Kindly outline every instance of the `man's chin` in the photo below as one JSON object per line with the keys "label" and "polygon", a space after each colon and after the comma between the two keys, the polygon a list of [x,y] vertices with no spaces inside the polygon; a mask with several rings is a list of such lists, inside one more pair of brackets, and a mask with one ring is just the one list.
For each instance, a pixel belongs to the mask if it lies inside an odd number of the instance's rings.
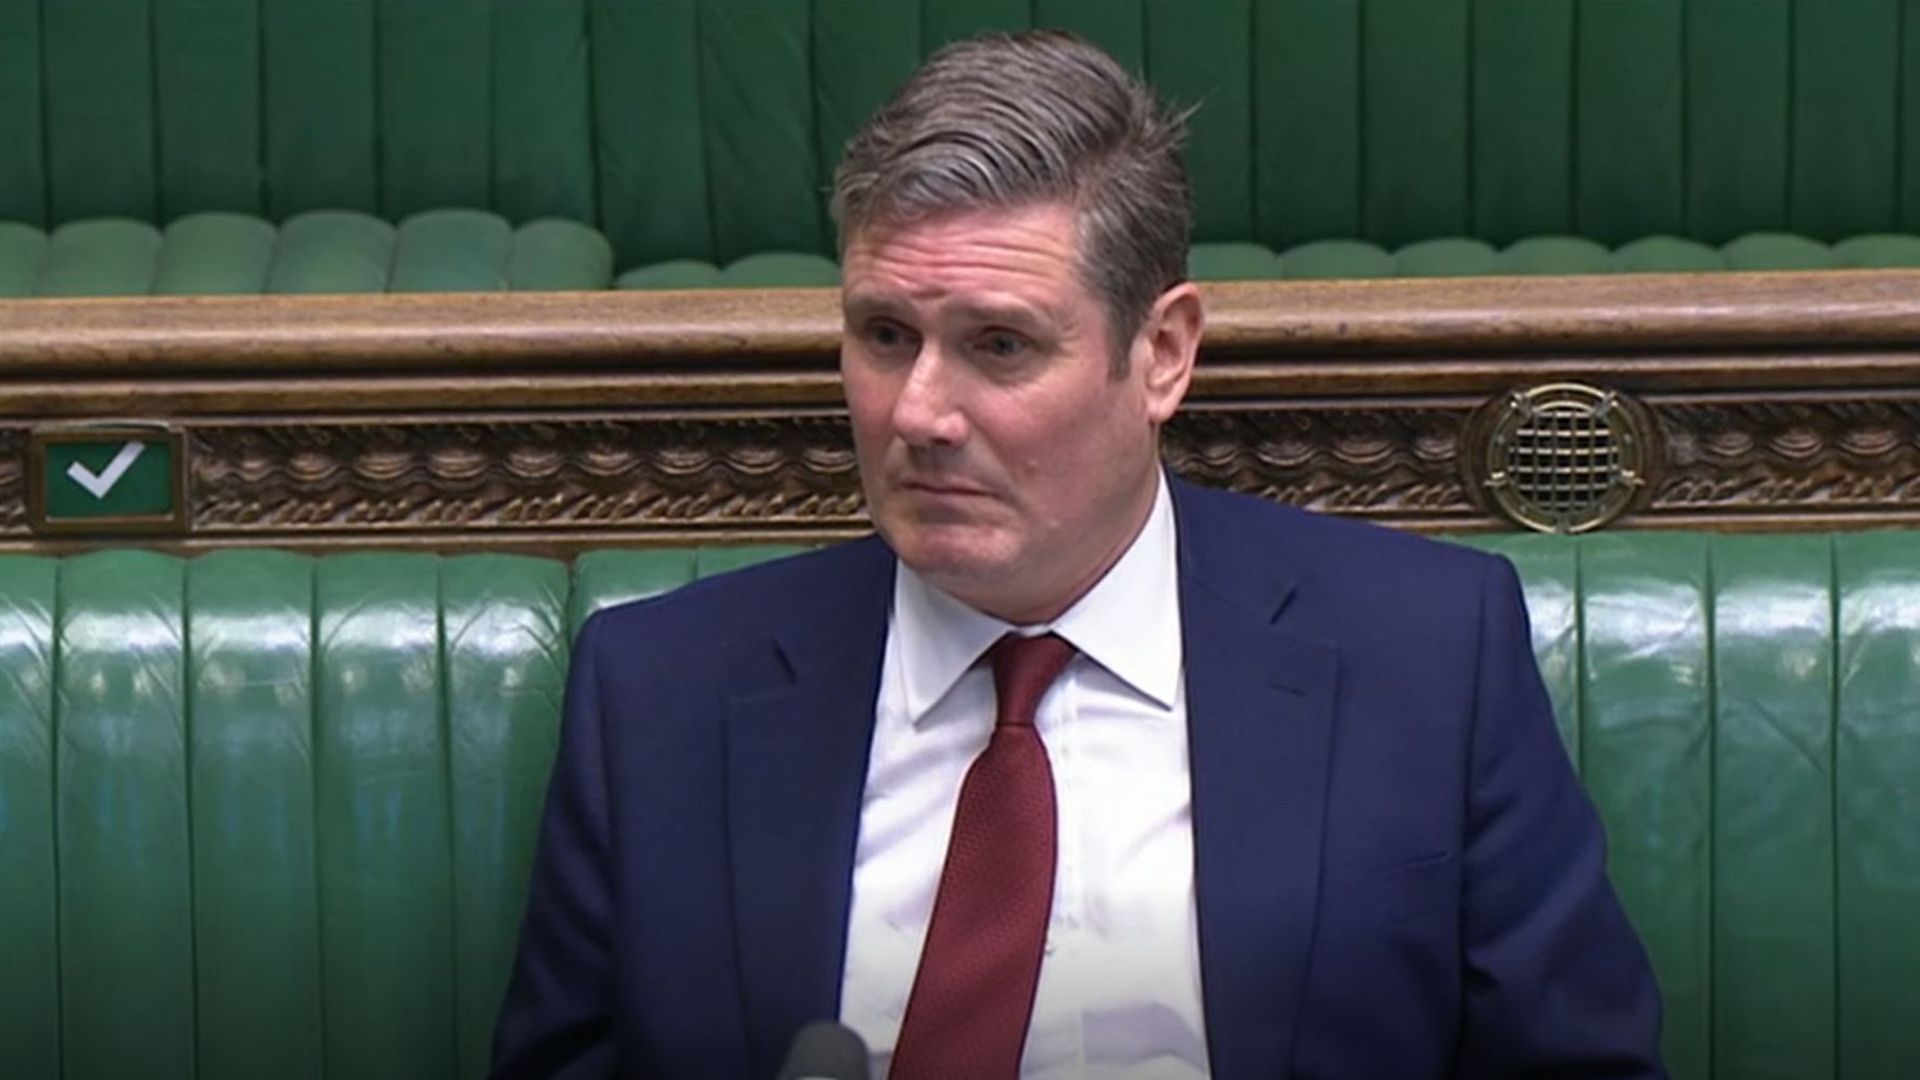
{"label": "man's chin", "polygon": [[963,598],[981,584],[1002,580],[1015,560],[1011,545],[997,531],[977,525],[957,525],[917,522],[909,525],[881,529],[882,533],[902,563],[942,590]]}

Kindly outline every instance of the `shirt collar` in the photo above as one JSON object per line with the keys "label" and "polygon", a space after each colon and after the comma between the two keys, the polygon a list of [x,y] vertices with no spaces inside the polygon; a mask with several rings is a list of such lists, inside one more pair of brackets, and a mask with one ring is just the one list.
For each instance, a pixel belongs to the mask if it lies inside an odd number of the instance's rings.
{"label": "shirt collar", "polygon": [[896,576],[893,614],[909,719],[917,726],[986,650],[1005,633],[1059,633],[1082,654],[1166,710],[1176,699],[1182,662],[1178,596],[1176,533],[1168,486],[1162,474],[1147,521],[1122,556],[1084,596],[1050,624],[1019,628],[975,609],[943,592],[902,563]]}

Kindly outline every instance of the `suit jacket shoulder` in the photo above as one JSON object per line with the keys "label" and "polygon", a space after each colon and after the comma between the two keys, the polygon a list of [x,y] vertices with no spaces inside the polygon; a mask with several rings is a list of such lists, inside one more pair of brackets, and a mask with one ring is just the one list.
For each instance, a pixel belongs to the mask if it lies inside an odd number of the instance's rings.
{"label": "suit jacket shoulder", "polygon": [[604,624],[603,633],[708,631],[733,626],[791,633],[878,594],[889,599],[895,560],[880,538],[871,536],[776,559],[697,580],[658,596],[613,605],[595,613],[591,618]]}
{"label": "suit jacket shoulder", "polygon": [[658,597],[618,604],[595,613],[581,633],[581,644],[615,654],[617,667],[646,685],[738,690],[772,682],[791,681],[799,672],[874,641],[884,629],[894,576],[894,556],[877,537],[866,537],[704,578]]}
{"label": "suit jacket shoulder", "polygon": [[1473,629],[1490,576],[1512,575],[1501,558],[1464,547],[1368,523],[1333,517],[1255,498],[1176,482],[1176,496],[1181,515],[1181,569],[1199,586],[1237,597],[1239,602],[1272,602],[1276,610],[1284,606],[1289,627],[1349,651],[1375,642],[1456,638]]}

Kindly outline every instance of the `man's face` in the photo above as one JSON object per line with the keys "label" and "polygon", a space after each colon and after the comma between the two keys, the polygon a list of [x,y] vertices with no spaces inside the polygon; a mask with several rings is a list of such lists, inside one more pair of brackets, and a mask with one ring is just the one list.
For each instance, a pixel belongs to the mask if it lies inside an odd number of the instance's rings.
{"label": "man's face", "polygon": [[[1190,285],[1168,290],[1126,349],[1130,362],[1123,376],[1112,375],[1113,348],[1103,305],[1080,283],[1073,212],[1065,205],[1041,204],[1021,209],[960,212],[903,225],[870,227],[850,237],[843,258],[844,333],[841,366],[867,503],[876,526],[902,560],[947,593],[1014,623],[1049,620],[1085,592],[1124,551],[1150,511],[1157,484],[1157,430],[1183,396],[1199,331],[1199,302]],[[1178,308],[1169,331],[1169,297]]]}

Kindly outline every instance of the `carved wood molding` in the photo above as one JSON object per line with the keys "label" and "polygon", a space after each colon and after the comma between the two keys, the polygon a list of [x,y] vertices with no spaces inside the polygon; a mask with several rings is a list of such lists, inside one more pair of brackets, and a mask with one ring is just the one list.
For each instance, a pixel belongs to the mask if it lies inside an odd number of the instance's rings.
{"label": "carved wood molding", "polygon": [[192,430],[194,531],[206,536],[342,530],[366,534],[473,530],[548,531],[748,526],[858,529],[862,519],[850,439],[843,418],[826,415],[687,417],[611,416],[578,419],[486,418],[368,422],[352,420],[214,424]]}
{"label": "carved wood molding", "polygon": [[1392,408],[1367,405],[1305,407],[1271,404],[1256,408],[1205,407],[1186,411],[1168,426],[1164,442],[1165,458],[1175,472],[1206,485],[1241,491],[1316,510],[1434,526],[1439,521],[1453,521],[1461,528],[1484,516],[1473,501],[1459,469],[1460,434],[1476,401],[1425,403]]}
{"label": "carved wood molding", "polygon": [[1867,399],[1802,397],[1738,400],[1671,399],[1656,406],[1667,432],[1669,471],[1651,499],[1650,515],[1734,511],[1766,516],[1799,511],[1857,513],[1865,520],[1877,520],[1892,512],[1920,521],[1920,392],[1910,391]]}
{"label": "carved wood molding", "polygon": [[[373,542],[466,545],[483,535],[490,543],[548,550],[630,541],[674,542],[710,537],[824,539],[856,534],[866,525],[848,430],[838,411],[606,415],[587,417],[325,418],[189,423],[191,535],[195,544],[268,543],[321,547]],[[1712,398],[1696,396],[1647,398],[1669,452],[1666,473],[1645,504],[1622,523],[1629,526],[1767,527],[1813,520],[1832,525],[1920,521],[1920,396],[1889,400]],[[1426,530],[1466,531],[1510,527],[1491,516],[1461,468],[1461,440],[1478,400],[1466,398],[1386,406],[1364,402],[1208,404],[1182,412],[1165,433],[1169,467],[1190,479],[1307,507]],[[26,541],[21,461],[25,428],[0,428],[0,533]]]}
{"label": "carved wood molding", "polygon": [[26,534],[28,530],[27,513],[26,468],[27,433],[24,428],[0,427],[0,535]]}

